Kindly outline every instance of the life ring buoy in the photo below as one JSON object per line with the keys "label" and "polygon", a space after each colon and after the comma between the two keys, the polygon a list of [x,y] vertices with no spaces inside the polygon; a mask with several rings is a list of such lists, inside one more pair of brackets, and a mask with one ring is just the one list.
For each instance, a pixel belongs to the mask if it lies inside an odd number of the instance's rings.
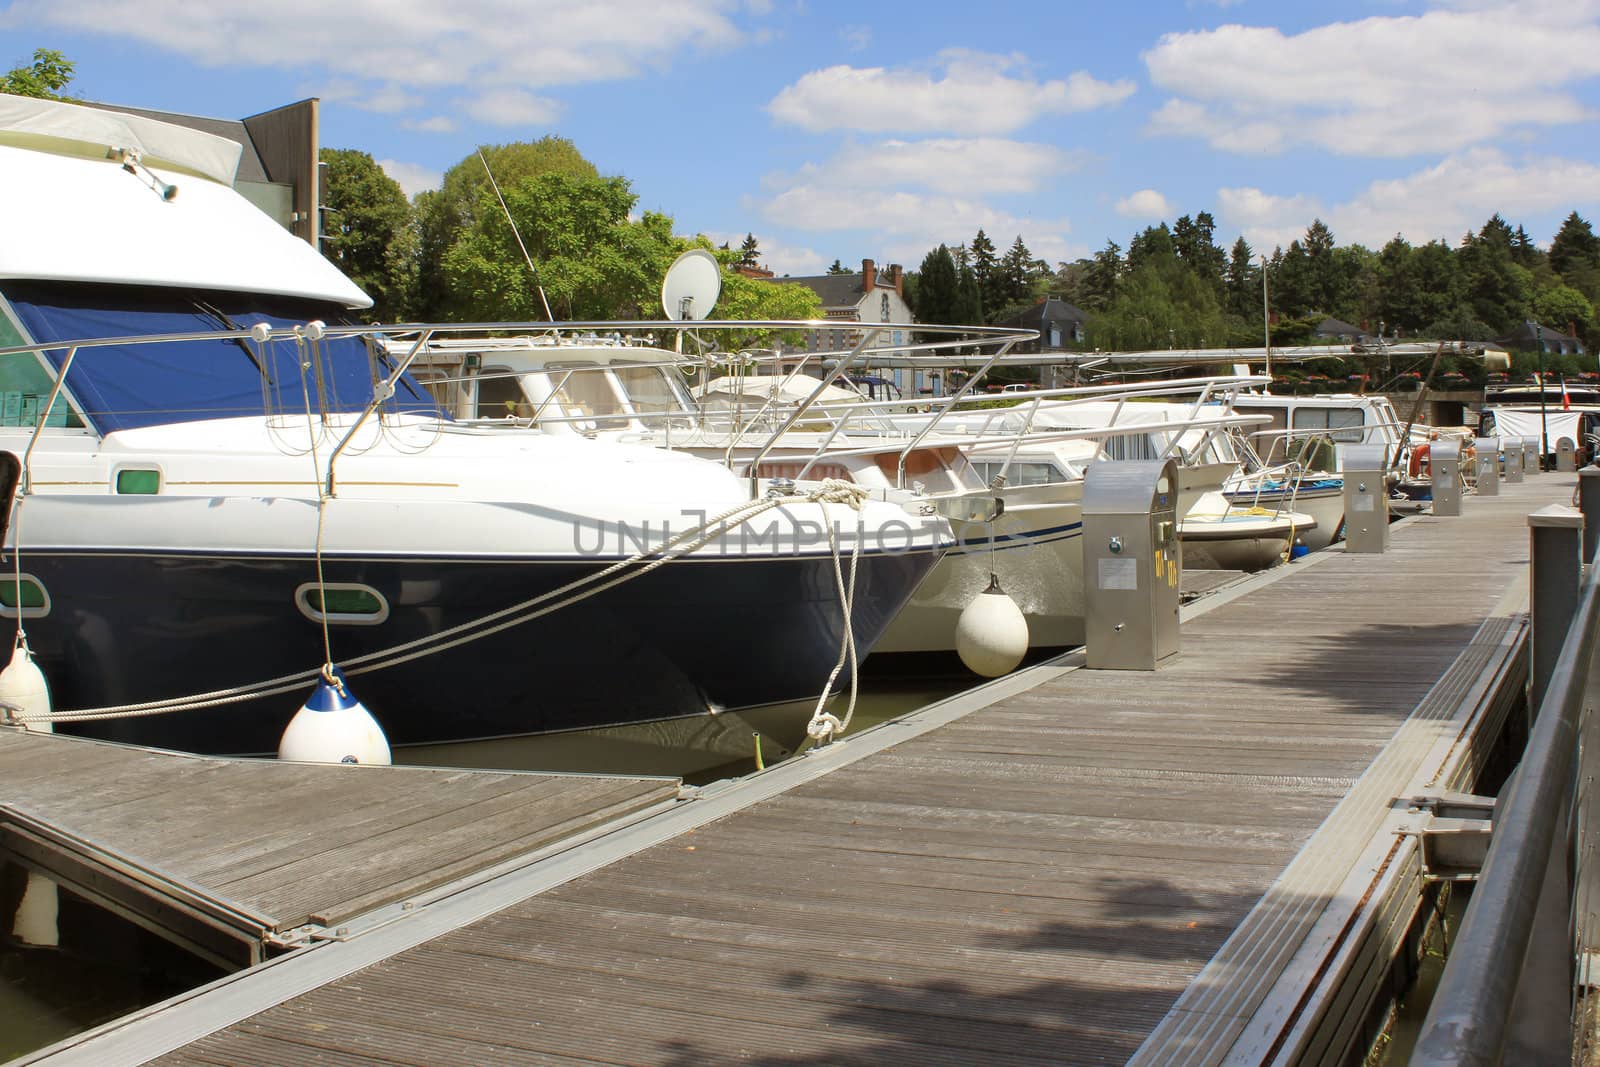
{"label": "life ring buoy", "polygon": [[1428,443],[1423,443],[1412,449],[1410,455],[1408,468],[1409,476],[1414,479],[1430,477],[1430,466],[1429,459],[1432,446]]}

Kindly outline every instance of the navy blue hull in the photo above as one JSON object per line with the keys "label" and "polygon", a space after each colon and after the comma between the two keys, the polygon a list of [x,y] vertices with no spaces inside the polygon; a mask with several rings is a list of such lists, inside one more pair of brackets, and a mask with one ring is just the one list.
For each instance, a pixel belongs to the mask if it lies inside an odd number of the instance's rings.
{"label": "navy blue hull", "polygon": [[[760,560],[677,561],[570,607],[447,651],[349,677],[351,689],[375,714],[392,745],[424,744],[649,721],[816,697],[837,657],[843,624],[830,557],[788,557]],[[293,591],[316,576],[309,558],[201,557],[177,554],[85,555],[32,551],[25,568],[42,581],[53,601],[49,615],[25,621],[29,639],[59,710],[146,702],[250,684],[317,667],[324,661],[321,627],[295,608]],[[390,604],[390,616],[379,625],[332,627],[333,658],[337,664],[466,623],[605,568],[610,562],[325,560],[327,583],[361,583],[379,591]],[[305,693],[187,712],[61,726],[64,730],[105,739],[210,753],[275,752],[280,734],[310,689]],[[853,623],[864,656],[936,561],[936,552],[861,557]]]}

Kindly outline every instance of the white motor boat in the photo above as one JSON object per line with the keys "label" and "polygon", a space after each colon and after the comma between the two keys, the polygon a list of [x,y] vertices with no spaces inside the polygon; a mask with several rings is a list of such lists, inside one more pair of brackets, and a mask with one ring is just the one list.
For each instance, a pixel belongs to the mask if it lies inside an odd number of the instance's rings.
{"label": "white motor boat", "polygon": [[[718,463],[649,446],[455,422],[367,327],[342,323],[370,300],[308,244],[293,237],[231,188],[238,144],[146,119],[64,104],[0,96],[0,485],[15,501],[6,535],[0,615],[16,619],[53,692],[59,728],[106,738],[203,752],[269,752],[321,672],[336,664],[396,745],[434,743],[717,714],[817,697],[839,664],[849,635],[864,656],[951,542],[943,520],[846,493],[752,497],[748,483]],[[839,568],[854,568],[853,595],[840,597]]]}

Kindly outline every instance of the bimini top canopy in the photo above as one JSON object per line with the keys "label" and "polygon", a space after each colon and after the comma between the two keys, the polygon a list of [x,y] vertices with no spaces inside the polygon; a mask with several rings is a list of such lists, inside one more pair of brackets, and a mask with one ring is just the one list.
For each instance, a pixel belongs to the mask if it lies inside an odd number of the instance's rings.
{"label": "bimini top canopy", "polygon": [[[200,289],[310,298],[349,308],[370,307],[372,300],[307,243],[299,240],[227,185],[238,158],[238,144],[155,121],[101,113],[93,109],[0,96],[0,267],[0,278]],[[112,143],[125,133],[152,147],[151,156],[135,145]],[[234,146],[231,161],[225,161],[213,142]],[[182,157],[164,164],[166,154]]]}

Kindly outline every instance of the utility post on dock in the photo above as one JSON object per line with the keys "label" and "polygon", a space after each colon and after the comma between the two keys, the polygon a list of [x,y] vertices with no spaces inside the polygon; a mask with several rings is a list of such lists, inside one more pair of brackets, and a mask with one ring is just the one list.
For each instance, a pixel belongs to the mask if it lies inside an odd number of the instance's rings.
{"label": "utility post on dock", "polygon": [[1151,670],[1179,652],[1179,629],[1181,552],[1177,532],[1178,475],[1174,460],[1135,462],[1100,461],[1086,468],[1082,502],[1084,561],[1086,666],[1091,669]]}
{"label": "utility post on dock", "polygon": [[1552,504],[1529,514],[1531,600],[1530,604],[1531,646],[1528,702],[1530,722],[1536,716],[1578,605],[1582,574],[1581,546],[1587,532],[1583,512],[1558,504]]}
{"label": "utility post on dock", "polygon": [[1588,466],[1578,472],[1579,489],[1578,493],[1579,507],[1584,519],[1582,542],[1582,562],[1587,565],[1595,561],[1597,543],[1600,544],[1600,467]]}

